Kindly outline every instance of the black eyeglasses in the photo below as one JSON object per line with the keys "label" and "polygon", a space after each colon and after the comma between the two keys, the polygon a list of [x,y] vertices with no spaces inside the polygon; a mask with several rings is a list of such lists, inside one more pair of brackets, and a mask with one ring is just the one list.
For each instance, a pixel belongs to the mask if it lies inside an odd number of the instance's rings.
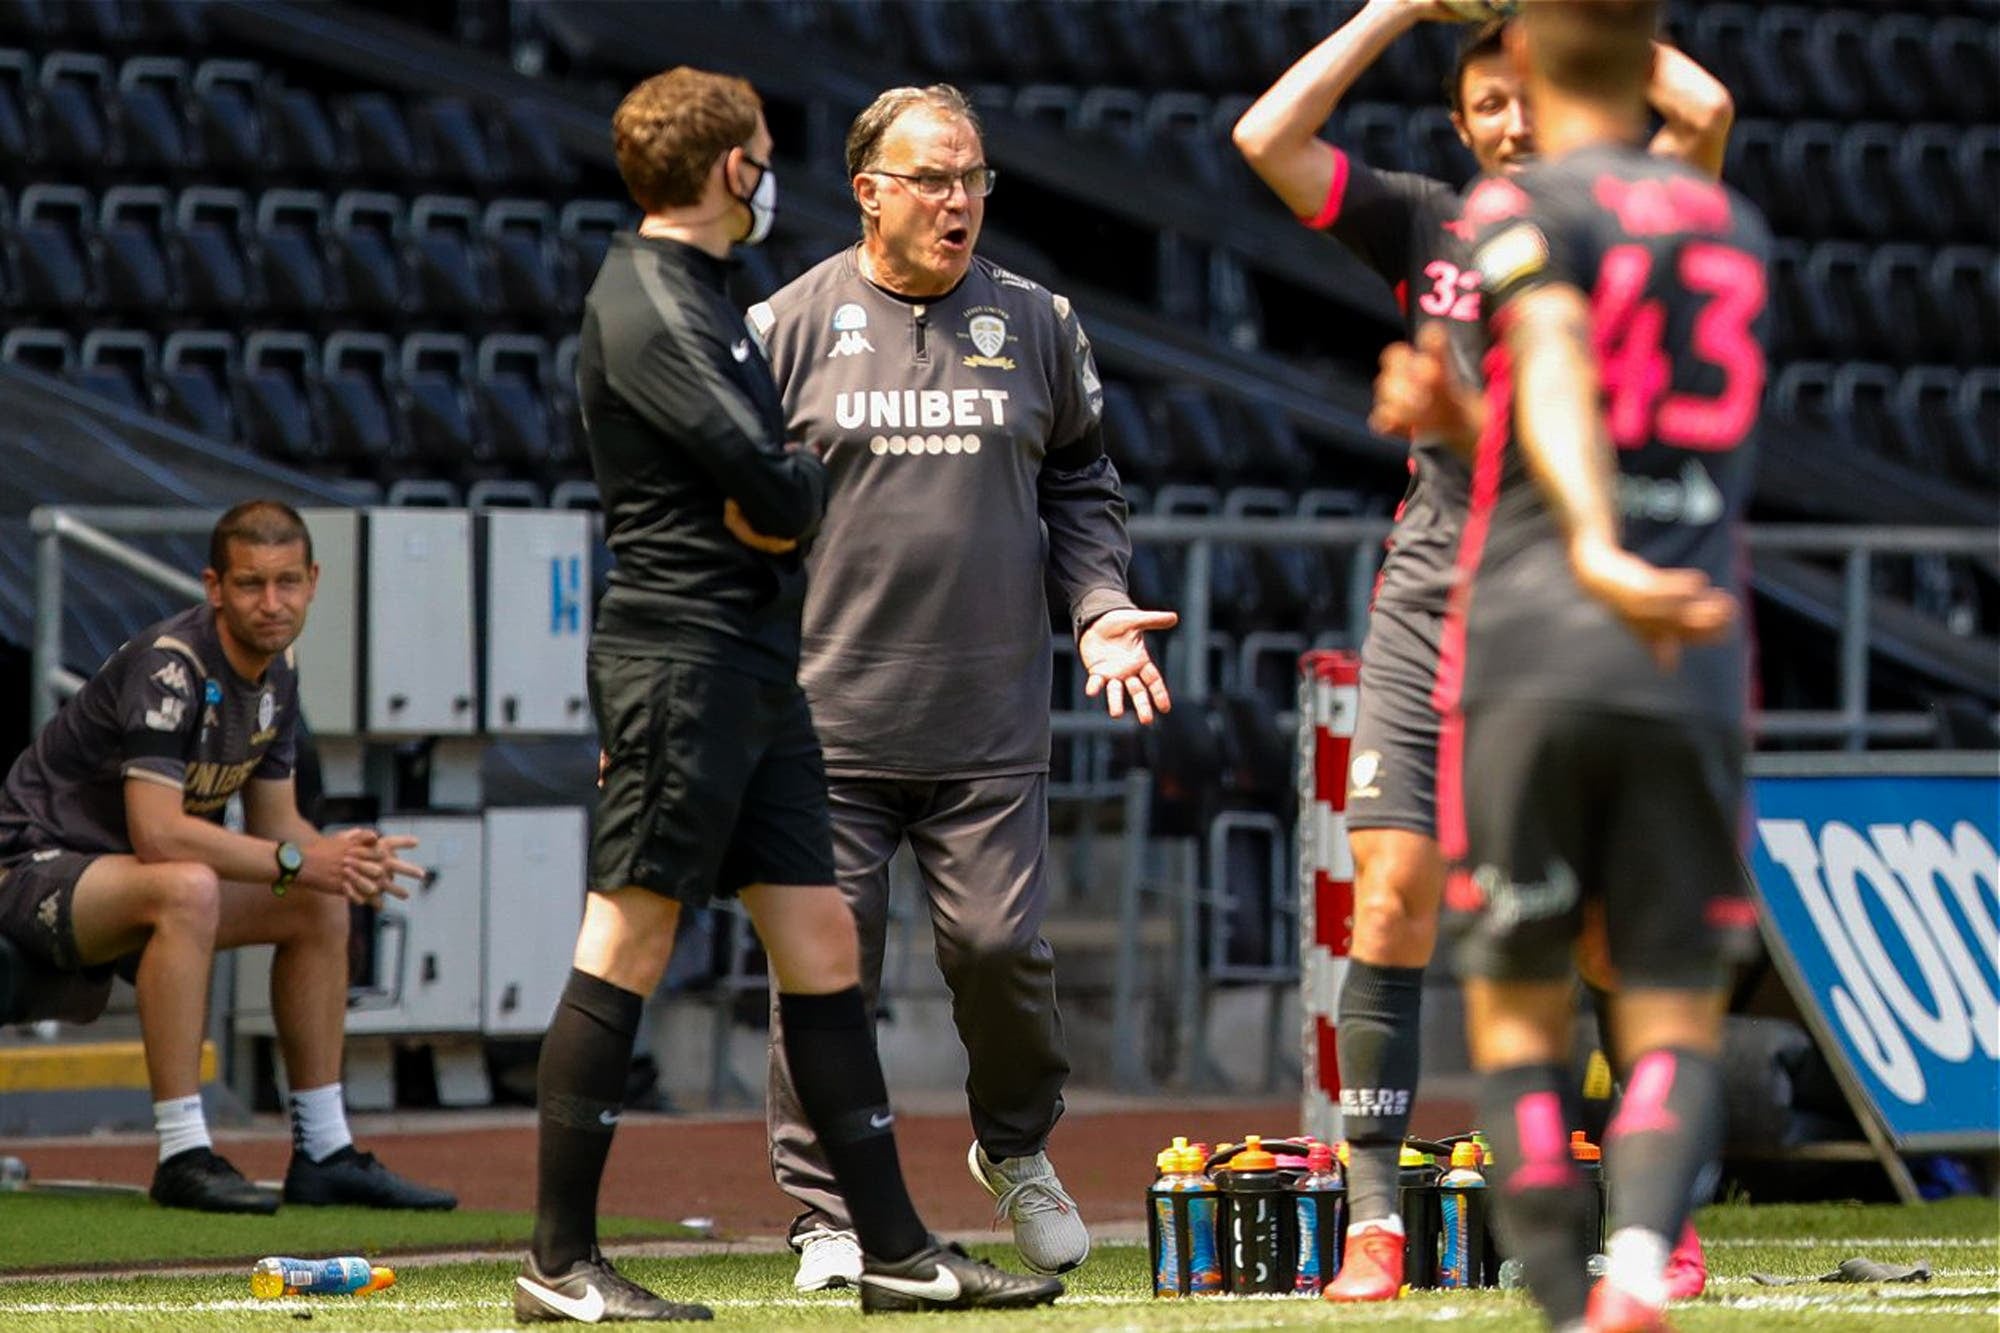
{"label": "black eyeglasses", "polygon": [[989,166],[981,165],[959,173],[932,172],[902,173],[876,169],[868,173],[893,178],[905,183],[913,194],[926,201],[937,202],[949,198],[954,184],[961,185],[969,198],[982,198],[990,195],[997,181],[997,171]]}

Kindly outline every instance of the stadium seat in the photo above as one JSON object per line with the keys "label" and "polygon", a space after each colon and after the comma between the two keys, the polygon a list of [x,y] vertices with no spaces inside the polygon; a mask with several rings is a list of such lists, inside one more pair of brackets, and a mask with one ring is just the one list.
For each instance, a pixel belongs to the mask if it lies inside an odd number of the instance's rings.
{"label": "stadium seat", "polygon": [[1811,13],[1791,5],[1760,5],[1749,52],[1750,69],[1761,100],[1772,114],[1789,119],[1808,113]]}
{"label": "stadium seat", "polygon": [[1925,441],[1896,410],[1897,375],[1886,366],[1867,362],[1849,362],[1840,366],[1833,377],[1830,407],[1836,418],[1845,419],[1858,443],[1880,455],[1914,468],[1930,471],[1940,460],[1926,457]]}
{"label": "stadium seat", "polygon": [[67,312],[96,307],[97,300],[88,260],[90,239],[94,230],[94,211],[89,193],[74,185],[34,184],[22,190],[17,209],[16,257],[20,304],[27,308]]}
{"label": "stadium seat", "polygon": [[261,293],[249,255],[249,212],[247,199],[241,191],[194,186],[182,192],[177,202],[176,219],[185,258],[183,269],[188,308],[224,314],[241,313],[260,304]]}
{"label": "stadium seat", "polygon": [[328,239],[326,198],[317,191],[272,189],[258,197],[255,219],[255,252],[266,309],[290,316],[322,315],[339,309],[335,288],[330,284],[327,267]]}
{"label": "stadium seat", "polygon": [[1942,113],[1945,102],[1943,92],[1935,84],[1928,47],[1929,25],[1915,15],[1899,14],[1871,14],[1865,28],[1866,51],[1861,64],[1874,89],[1876,106],[1882,114],[1908,122]]}
{"label": "stadium seat", "polygon": [[1783,361],[1801,356],[1823,354],[1824,349],[1818,345],[1819,330],[1812,323],[1812,312],[1808,310],[1803,272],[1806,261],[1806,247],[1800,242],[1780,239],[1773,242],[1767,271],[1770,316],[1769,351],[1772,360]]}
{"label": "stadium seat", "polygon": [[396,344],[384,334],[346,330],[327,337],[319,359],[323,406],[320,415],[329,459],[355,471],[378,475],[401,454],[393,407],[396,390]]}
{"label": "stadium seat", "polygon": [[242,177],[262,169],[266,156],[264,117],[259,91],[262,79],[261,67],[247,61],[211,59],[196,65],[193,80],[193,129],[201,146],[201,156],[209,170]]}
{"label": "stadium seat", "polygon": [[1342,143],[1347,150],[1378,170],[1408,171],[1418,169],[1410,160],[1405,133],[1407,114],[1401,106],[1374,103],[1356,102],[1346,106],[1341,129]]}
{"label": "stadium seat", "polygon": [[1440,105],[1420,107],[1412,112],[1406,125],[1405,138],[1413,168],[1422,174],[1445,181],[1455,187],[1462,187],[1476,172],[1476,162],[1460,140],[1446,108]]}
{"label": "stadium seat", "polygon": [[1938,251],[1932,259],[1929,275],[1930,296],[1948,340],[1946,355],[1962,364],[2000,364],[2000,253],[1978,247],[1947,247]]}
{"label": "stadium seat", "polygon": [[1927,474],[1939,477],[1949,471],[1960,446],[1955,438],[1959,425],[1955,414],[1961,378],[1957,371],[1943,366],[1916,366],[1902,371],[1894,392],[1894,406],[1902,429],[1909,434],[1908,452],[1925,460]]}
{"label": "stadium seat", "polygon": [[104,56],[64,50],[47,56],[38,72],[46,157],[76,171],[94,171],[117,164],[116,144],[108,124],[106,111],[113,82],[110,63]]}
{"label": "stadium seat", "polygon": [[193,136],[185,115],[189,76],[186,61],[168,57],[144,56],[128,59],[119,69],[117,85],[118,128],[123,144],[123,160],[128,169],[181,175],[193,167]]}
{"label": "stadium seat", "polygon": [[577,176],[577,165],[558,140],[549,118],[539,104],[529,101],[511,101],[498,113],[497,124],[504,143],[509,178],[524,187],[545,191],[553,198],[566,194]]}
{"label": "stadium seat", "polygon": [[1754,11],[1747,6],[1735,4],[1716,4],[1698,6],[1691,35],[1690,53],[1731,91],[1740,108],[1747,114],[1763,114],[1770,108],[1752,69]]}
{"label": "stadium seat", "polygon": [[[1037,31],[1034,40],[1048,66],[1056,70],[1065,81],[1079,85],[1104,83],[1110,79],[1110,64],[1105,46],[1095,29],[1090,7],[1058,3],[1038,3],[1026,7],[1029,19]],[[1009,63],[1017,77],[1036,73],[1010,59]]]}
{"label": "stadium seat", "polygon": [[1176,480],[1214,486],[1226,485],[1239,474],[1247,460],[1241,442],[1230,438],[1214,400],[1201,386],[1174,383],[1156,396],[1154,409],[1163,428],[1169,452],[1169,471]]}
{"label": "stadium seat", "polygon": [[[577,363],[579,338],[571,332],[556,344],[554,382],[551,386],[552,420],[552,439],[551,466],[559,470],[588,469],[588,449],[577,393]],[[564,491],[560,484],[551,489],[551,507],[561,507],[558,497]]]}
{"label": "stadium seat", "polygon": [[1795,362],[1783,367],[1769,385],[1769,409],[1788,427],[1816,440],[1824,440],[1834,447],[1855,447],[1851,434],[1833,409],[1834,366],[1824,362]]}
{"label": "stadium seat", "polygon": [[1019,89],[1013,99],[1013,113],[1022,119],[1062,132],[1069,132],[1077,127],[1079,115],[1079,95],[1074,88],[1060,85],[1030,84]]}
{"label": "stadium seat", "polygon": [[38,161],[41,156],[40,136],[32,113],[34,90],[32,59],[25,52],[14,50],[0,50],[0,157],[9,162],[25,165]]}
{"label": "stadium seat", "polygon": [[574,200],[563,206],[558,216],[558,230],[564,250],[564,279],[567,289],[566,308],[580,310],[583,297],[595,279],[610,245],[611,236],[629,226],[629,209],[613,200]]}
{"label": "stadium seat", "polygon": [[[1015,0],[965,0],[952,8],[963,10],[970,47],[971,70],[980,78],[993,81],[987,85],[987,92],[1004,85],[999,82],[1021,71],[1039,70],[1047,66],[1046,52],[1039,46],[1040,30]],[[1004,107],[1008,99],[993,101],[975,97],[972,105],[983,113]]]}
{"label": "stadium seat", "polygon": [[66,0],[64,16],[69,33],[96,48],[117,48],[140,39],[143,33],[142,9],[137,0]]}
{"label": "stadium seat", "polygon": [[1761,120],[1742,120],[1733,127],[1726,153],[1724,179],[1756,204],[1775,232],[1796,233],[1793,222],[1793,201],[1783,176],[1780,128],[1775,123]]}
{"label": "stadium seat", "polygon": [[1955,118],[1968,125],[1990,122],[2000,117],[2000,88],[1996,88],[1995,70],[2000,67],[2000,27],[1990,13],[1982,19],[1965,16],[1944,17],[1932,26],[1929,37],[1935,88],[1955,111]]}
{"label": "stadium seat", "polygon": [[304,333],[259,331],[245,339],[243,365],[232,386],[232,399],[244,442],[261,454],[298,466],[311,466],[325,457],[327,450],[315,424],[315,404],[320,395],[316,353],[311,338]]}
{"label": "stadium seat", "polygon": [[1136,153],[1144,147],[1146,100],[1142,95],[1129,89],[1113,87],[1097,87],[1086,90],[1078,100],[1077,127],[1109,141],[1125,152]]}
{"label": "stadium seat", "polygon": [[267,86],[263,116],[266,138],[266,160],[275,168],[286,169],[298,176],[331,184],[346,175],[347,158],[333,122],[319,96],[310,89],[286,86],[275,81]]}
{"label": "stadium seat", "polygon": [[2000,245],[2000,209],[1994,206],[2000,199],[2000,126],[1986,124],[1964,131],[1955,152],[1956,178],[1962,202],[1962,215],[1973,229],[1968,235],[1987,244]]}
{"label": "stadium seat", "polygon": [[1850,217],[1865,210],[1866,204],[1849,205],[1842,195],[1849,186],[1838,170],[1841,135],[1838,128],[1826,122],[1804,121],[1785,126],[1780,141],[1780,159],[1784,190],[1789,196],[1787,211],[1791,226],[1810,236],[1842,235]]}
{"label": "stadium seat", "polygon": [[1232,398],[1228,403],[1224,413],[1231,429],[1237,433],[1243,444],[1242,476],[1264,483],[1293,489],[1303,485],[1312,471],[1312,457],[1301,441],[1290,416],[1281,408],[1263,399]]}
{"label": "stadium seat", "polygon": [[496,462],[514,473],[540,473],[550,465],[552,440],[548,389],[552,373],[550,349],[544,340],[529,336],[497,334],[483,338],[477,347],[475,401]]}
{"label": "stadium seat", "polygon": [[[106,191],[100,204],[97,230],[91,246],[103,307],[137,316],[174,312],[181,304],[180,284],[175,280],[170,245],[173,237],[169,191],[159,187],[119,186]],[[241,308],[243,293],[238,289],[236,307]]]}
{"label": "stadium seat", "polygon": [[230,401],[230,379],[239,357],[237,339],[225,332],[205,330],[183,330],[169,334],[162,345],[161,366],[153,393],[156,412],[164,419],[215,440],[233,441],[236,436],[234,416]]}
{"label": "stadium seat", "polygon": [[1149,420],[1137,394],[1125,382],[1108,380],[1103,385],[1102,426],[1106,451],[1123,478],[1129,478],[1148,487],[1157,486],[1167,470],[1164,451],[1155,445]]}
{"label": "stadium seat", "polygon": [[[554,213],[545,202],[527,199],[499,199],[488,205],[481,217],[481,229],[493,260],[499,307],[517,317],[545,317],[557,312],[563,291],[558,281]],[[743,253],[769,262],[755,247]]]}
{"label": "stadium seat", "polygon": [[77,355],[74,339],[64,330],[38,327],[10,329],[0,340],[0,361],[56,377],[64,376],[76,363]]}
{"label": "stadium seat", "polygon": [[331,459],[354,471],[379,474],[400,452],[394,405],[397,359],[394,343],[383,334],[346,331],[329,336],[322,351],[323,419]]}
{"label": "stadium seat", "polygon": [[1871,110],[1871,54],[1868,41],[1869,25],[1860,15],[1838,11],[1813,15],[1807,35],[1803,73],[1814,114],[1850,121],[1864,117]]}
{"label": "stadium seat", "polygon": [[141,331],[99,329],[87,334],[82,341],[79,364],[68,375],[70,382],[100,398],[139,414],[150,413],[149,385],[157,367],[157,350],[152,336]]}
{"label": "stadium seat", "polygon": [[1132,87],[1167,88],[1186,87],[1195,80],[1195,67],[1184,58],[1186,45],[1175,37],[1173,11],[1188,6],[1167,6],[1152,0],[1140,0],[1125,13],[1101,12],[1093,15],[1100,42],[1109,60],[1109,79]]}
{"label": "stadium seat", "polygon": [[337,197],[334,206],[330,262],[342,280],[345,305],[357,314],[392,316],[402,314],[408,301],[409,287],[402,258],[403,203],[394,195],[352,190]]}
{"label": "stadium seat", "polygon": [[1935,125],[1897,126],[1895,193],[1910,210],[1924,213],[1923,234],[1942,238],[1967,237],[1976,234],[1977,224],[1971,220],[1957,158],[1962,134],[1952,127]]}
{"label": "stadium seat", "polygon": [[1956,436],[1958,442],[1957,471],[1966,480],[1991,488],[2000,486],[2000,369],[1982,368],[1967,373],[1961,379],[1957,412],[1959,427]]}
{"label": "stadium seat", "polygon": [[1896,331],[1871,323],[1865,287],[1868,248],[1853,242],[1825,242],[1812,248],[1807,263],[1807,286],[1815,290],[1823,304],[1821,311],[1828,344],[1849,354],[1867,355],[1891,346]]}
{"label": "stadium seat", "polygon": [[399,402],[403,434],[415,464],[432,472],[455,472],[489,460],[470,398],[473,359],[470,344],[462,335],[417,332],[406,337],[401,344],[399,366],[402,394]]}
{"label": "stadium seat", "polygon": [[1158,516],[1205,517],[1217,515],[1221,507],[1221,493],[1216,486],[1201,483],[1175,482],[1160,487],[1155,495],[1151,512]]}
{"label": "stadium seat", "polygon": [[495,305],[489,268],[480,232],[478,207],[473,200],[423,194],[414,200],[409,211],[410,265],[416,275],[418,300],[429,316],[465,321],[484,314]]}
{"label": "stadium seat", "polygon": [[887,16],[891,30],[896,33],[908,61],[928,74],[954,81],[963,77],[978,64],[978,55],[972,43],[968,17],[961,6],[924,3],[899,3],[890,7]]}
{"label": "stadium seat", "polygon": [[483,190],[498,180],[502,174],[487,134],[485,118],[461,97],[433,97],[417,103],[413,109],[418,141],[426,146],[434,178],[457,186]]}
{"label": "stadium seat", "polygon": [[[1253,619],[1246,620],[1242,632],[1247,636],[1262,628],[1296,629],[1302,627],[1309,611],[1316,574],[1310,548],[1259,545],[1242,548],[1256,585]],[[1230,490],[1224,498],[1223,515],[1231,518],[1274,519],[1290,517],[1294,501],[1288,491],[1264,487],[1240,487]]]}
{"label": "stadium seat", "polygon": [[1942,311],[1933,303],[1930,276],[1932,253],[1927,247],[1904,244],[1878,246],[1869,257],[1864,274],[1864,292],[1869,323],[1884,334],[1878,345],[1885,345],[1898,362],[1934,360],[1951,354],[1953,342],[1969,337],[1976,344],[1980,332],[1977,324],[1966,330],[1955,330],[1946,325]]}
{"label": "stadium seat", "polygon": [[[1845,231],[1875,239],[1917,235],[1940,224],[1935,209],[1927,213],[1920,198],[1906,196],[1899,191],[1896,166],[1901,138],[1898,128],[1875,123],[1851,126],[1841,136],[1836,162],[1841,182],[1837,203],[1845,222]],[[1949,236],[1948,215],[1939,234]]]}
{"label": "stadium seat", "polygon": [[367,91],[350,94],[338,100],[335,119],[352,150],[354,167],[362,176],[379,181],[412,181],[426,177],[430,165],[419,151],[419,143],[412,133],[400,102],[385,92]]}
{"label": "stadium seat", "polygon": [[1239,646],[1238,688],[1252,694],[1275,711],[1291,710],[1297,703],[1298,658],[1308,649],[1305,635],[1289,631],[1257,630],[1244,636]]}

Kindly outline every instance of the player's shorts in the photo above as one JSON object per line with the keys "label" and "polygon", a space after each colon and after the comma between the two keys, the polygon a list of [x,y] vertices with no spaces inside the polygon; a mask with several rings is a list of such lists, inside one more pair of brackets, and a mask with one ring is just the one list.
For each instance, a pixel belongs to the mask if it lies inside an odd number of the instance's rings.
{"label": "player's shorts", "polygon": [[753,884],[832,885],[835,880],[823,758],[805,696],[795,682],[773,682],[723,667],[594,651],[589,654],[589,688],[600,736],[609,756],[591,849],[590,887],[599,892],[637,885],[697,908]]}
{"label": "player's shorts", "polygon": [[1435,839],[1437,762],[1441,720],[1432,700],[1438,668],[1444,615],[1404,605],[1379,601],[1372,612],[1362,652],[1357,719],[1351,745],[1345,812],[1349,829],[1402,829]]}
{"label": "player's shorts", "polygon": [[114,963],[86,966],[80,961],[72,919],[77,881],[97,855],[58,850],[39,850],[0,855],[0,932],[27,961],[33,973],[28,981],[29,1005],[35,1015],[58,1016],[73,1022],[86,1022],[100,1014],[109,998],[114,975],[135,976],[137,954]]}
{"label": "player's shorts", "polygon": [[1744,742],[1739,731],[1722,724],[1587,711],[1539,703],[1503,701],[1475,707],[1465,715],[1461,794],[1467,848],[1447,887],[1446,906],[1461,975],[1504,981],[1555,981],[1572,975],[1573,945],[1587,920],[1600,914],[1620,987],[1704,990],[1720,985],[1755,935],[1737,843],[1743,789]]}

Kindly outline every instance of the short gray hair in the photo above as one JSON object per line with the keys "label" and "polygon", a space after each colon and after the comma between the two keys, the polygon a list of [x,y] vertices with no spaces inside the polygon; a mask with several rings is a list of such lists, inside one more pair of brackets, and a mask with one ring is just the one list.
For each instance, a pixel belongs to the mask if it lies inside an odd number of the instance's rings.
{"label": "short gray hair", "polygon": [[846,137],[845,156],[849,179],[871,169],[876,161],[880,143],[894,122],[911,109],[921,107],[942,115],[966,121],[983,141],[983,128],[968,98],[955,86],[940,83],[921,88],[913,86],[895,87],[883,92],[854,119]]}

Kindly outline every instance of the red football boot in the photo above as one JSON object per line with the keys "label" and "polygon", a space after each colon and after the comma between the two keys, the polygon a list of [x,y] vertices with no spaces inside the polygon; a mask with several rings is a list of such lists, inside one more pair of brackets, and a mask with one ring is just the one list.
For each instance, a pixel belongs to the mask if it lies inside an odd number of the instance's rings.
{"label": "red football boot", "polygon": [[1364,1225],[1349,1230],[1342,1269],[1323,1293],[1325,1300],[1337,1302],[1375,1302],[1393,1300],[1399,1296],[1403,1283],[1405,1238],[1396,1232],[1377,1225]]}
{"label": "red football boot", "polygon": [[1592,1289],[1585,1317],[1586,1333],[1673,1333],[1661,1307],[1647,1305],[1605,1280],[1599,1280]]}
{"label": "red football boot", "polygon": [[1699,1297],[1704,1291],[1708,1275],[1704,1250],[1691,1221],[1685,1225],[1678,1242],[1668,1260],[1665,1276],[1668,1297],[1670,1301],[1690,1300]]}

